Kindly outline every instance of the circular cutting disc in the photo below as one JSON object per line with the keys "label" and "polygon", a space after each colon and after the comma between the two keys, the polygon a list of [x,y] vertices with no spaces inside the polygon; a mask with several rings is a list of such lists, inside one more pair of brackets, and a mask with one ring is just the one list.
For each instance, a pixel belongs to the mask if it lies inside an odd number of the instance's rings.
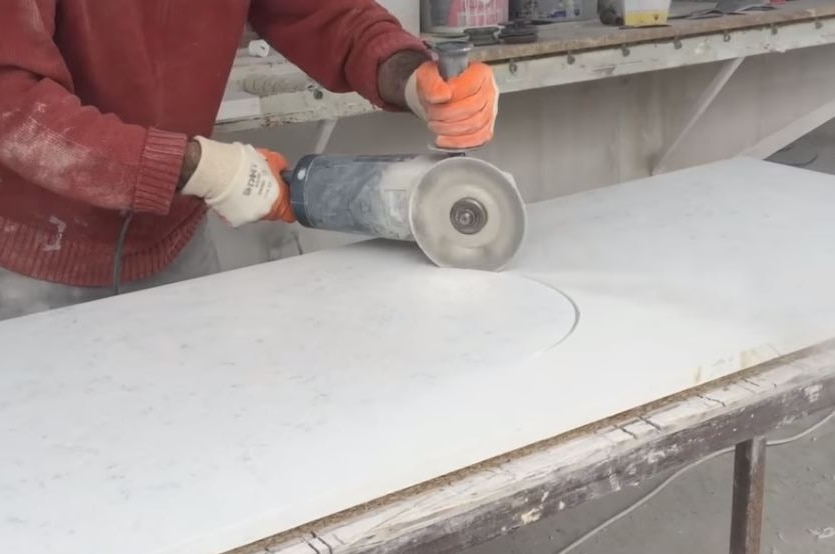
{"label": "circular cutting disc", "polygon": [[492,165],[479,159],[464,157],[452,157],[439,162],[426,173],[412,194],[409,213],[412,232],[418,244],[430,260],[439,266],[472,269],[499,270],[509,262],[523,243],[526,225],[526,215],[523,201],[511,178]]}

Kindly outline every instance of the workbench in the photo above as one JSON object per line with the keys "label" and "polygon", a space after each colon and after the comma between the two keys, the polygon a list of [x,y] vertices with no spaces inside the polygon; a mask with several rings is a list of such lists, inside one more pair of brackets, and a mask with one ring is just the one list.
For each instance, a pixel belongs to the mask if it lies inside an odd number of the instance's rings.
{"label": "workbench", "polygon": [[[477,155],[515,175],[525,200],[535,201],[738,156],[766,159],[835,117],[835,5],[827,0],[796,0],[769,11],[702,20],[673,19],[668,27],[637,29],[610,28],[596,21],[544,25],[537,44],[499,45],[476,49],[473,56],[492,64],[502,93],[495,139]],[[278,55],[258,59],[241,50],[234,67],[216,128],[221,139],[256,143],[284,153],[291,161],[312,152],[372,154],[423,151],[430,138],[421,127],[404,115],[379,113],[357,94],[330,94]],[[674,2],[674,12],[680,15],[706,8],[710,2]],[[260,94],[250,94],[252,82],[259,83]]]}
{"label": "workbench", "polygon": [[4,551],[117,552],[121,554],[318,553],[450,553],[731,446],[737,445],[732,554],[756,554],[762,513],[765,434],[803,416],[835,407],[835,298],[830,291],[835,276],[834,177],[748,159],[739,158],[529,206],[529,239],[508,271],[499,274],[432,268],[413,245],[372,241],[0,323],[0,468],[0,544]]}
{"label": "workbench", "polygon": [[[765,436],[805,416],[835,410],[835,342],[828,342],[754,367],[717,383],[691,390],[491,460],[393,495],[234,551],[239,554],[452,554],[625,488],[635,486],[735,446],[734,474],[728,476],[728,487],[732,486],[730,554],[759,554],[765,490],[766,450]],[[646,549],[653,547],[648,533]]]}
{"label": "workbench", "polygon": [[[702,20],[672,19],[669,26],[634,29],[607,27],[596,21],[555,24],[541,28],[539,41],[532,44],[490,46],[474,49],[473,58],[492,64],[501,92],[507,93],[603,79],[714,62],[727,62],[770,53],[779,53],[835,43],[835,4],[827,0],[795,0],[772,11],[749,13]],[[287,79],[279,93],[261,97],[249,95],[250,104],[247,110],[219,118],[215,131],[226,133],[290,123],[333,120],[373,112],[374,107],[356,94],[333,94],[288,68],[284,59],[275,55],[256,59],[241,49],[231,76],[232,92],[240,90],[240,84],[247,76],[260,75]],[[709,3],[676,1],[673,14],[683,15],[710,7]]]}

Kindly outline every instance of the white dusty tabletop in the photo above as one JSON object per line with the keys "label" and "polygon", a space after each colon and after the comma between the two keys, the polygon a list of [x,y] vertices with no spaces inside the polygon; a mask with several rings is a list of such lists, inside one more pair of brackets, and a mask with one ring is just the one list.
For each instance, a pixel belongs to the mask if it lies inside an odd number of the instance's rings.
{"label": "white dusty tabletop", "polygon": [[835,177],[749,160],[733,160],[531,206],[528,241],[510,270],[500,274],[438,269],[428,264],[414,246],[374,241],[103,301],[0,323],[0,552],[159,554],[216,554],[699,384],[835,335]]}

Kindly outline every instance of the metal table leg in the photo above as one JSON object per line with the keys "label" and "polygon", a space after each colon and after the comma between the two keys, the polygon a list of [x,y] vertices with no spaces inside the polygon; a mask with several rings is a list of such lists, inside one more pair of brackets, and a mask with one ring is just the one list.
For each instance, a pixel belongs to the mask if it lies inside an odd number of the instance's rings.
{"label": "metal table leg", "polygon": [[757,437],[751,440],[737,445],[735,453],[730,554],[759,554],[761,550],[760,546],[763,514],[765,476],[766,437]]}

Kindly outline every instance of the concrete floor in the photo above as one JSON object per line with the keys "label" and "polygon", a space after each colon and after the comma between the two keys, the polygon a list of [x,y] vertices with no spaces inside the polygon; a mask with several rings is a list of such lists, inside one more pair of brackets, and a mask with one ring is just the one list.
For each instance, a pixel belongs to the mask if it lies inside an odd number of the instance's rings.
{"label": "concrete floor", "polygon": [[[731,498],[732,456],[728,455],[698,466],[673,483],[658,496],[625,518],[615,523],[575,550],[571,554],[700,554],[728,552]],[[812,435],[793,444],[769,449],[767,456],[767,492],[763,542],[763,554],[835,554],[835,422],[831,422]],[[655,485],[656,481],[639,487],[617,493],[523,528],[512,534],[466,551],[465,554],[557,554],[566,545],[610,516],[629,506]],[[774,157],[774,161],[795,165],[805,165],[814,158],[808,168],[835,175],[835,138],[813,134]],[[792,435],[819,419],[819,415],[792,428],[781,430],[780,436]]]}

